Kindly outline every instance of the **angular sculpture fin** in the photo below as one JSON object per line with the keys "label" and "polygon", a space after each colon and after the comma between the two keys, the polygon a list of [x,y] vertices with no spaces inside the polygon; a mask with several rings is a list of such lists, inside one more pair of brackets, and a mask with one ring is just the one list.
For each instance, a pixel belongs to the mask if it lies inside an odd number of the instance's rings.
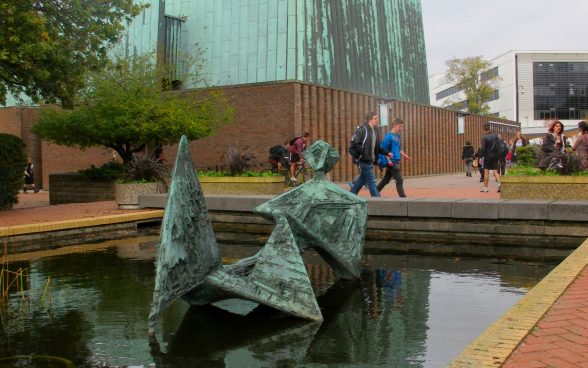
{"label": "angular sculpture fin", "polygon": [[265,246],[254,256],[230,266],[226,266],[209,276],[206,283],[210,287],[219,289],[231,296],[249,300],[265,305],[295,316],[315,321],[323,321],[322,315],[319,308],[304,264],[287,221],[283,218],[280,218]]}
{"label": "angular sculpture fin", "polygon": [[221,259],[201,187],[197,177],[186,137],[182,136],[179,146],[165,212],[161,228],[160,239],[157,249],[155,286],[152,306],[149,319],[153,322],[163,309],[176,299],[204,282],[207,276],[221,267]]}
{"label": "angular sculpture fin", "polygon": [[336,163],[340,159],[337,151],[326,142],[318,140],[304,152],[305,159],[315,171],[313,179],[258,206],[253,210],[271,219],[285,217],[290,225],[300,251],[304,252],[308,247],[314,248],[334,270],[340,278],[360,279],[361,259],[363,251],[364,236],[367,223],[367,201],[345,190],[325,179],[325,175]]}

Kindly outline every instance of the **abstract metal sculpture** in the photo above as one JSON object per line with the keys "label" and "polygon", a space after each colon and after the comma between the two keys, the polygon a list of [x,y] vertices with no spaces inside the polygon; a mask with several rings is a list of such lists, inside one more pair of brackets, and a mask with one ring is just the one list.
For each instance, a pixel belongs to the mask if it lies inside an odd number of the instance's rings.
{"label": "abstract metal sculpture", "polygon": [[323,320],[301,254],[309,247],[314,247],[340,276],[346,278],[359,278],[364,235],[367,217],[367,202],[323,178],[339,159],[338,153],[324,141],[318,141],[305,151],[304,157],[315,172],[314,178],[308,182],[268,201],[254,210],[276,221],[276,225],[266,245],[255,255],[230,265],[223,266],[203,195],[194,167],[186,138],[182,137],[178,151],[156,256],[156,280],[150,322],[154,323],[163,309],[180,296],[193,305],[203,305],[235,297],[266,305],[291,315],[315,321]]}

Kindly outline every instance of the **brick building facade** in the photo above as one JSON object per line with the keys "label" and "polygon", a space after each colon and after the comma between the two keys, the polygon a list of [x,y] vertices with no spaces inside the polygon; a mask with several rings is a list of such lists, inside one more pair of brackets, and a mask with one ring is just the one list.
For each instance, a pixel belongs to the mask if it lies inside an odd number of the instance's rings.
{"label": "brick building facade", "polygon": [[[191,149],[196,166],[213,168],[222,165],[221,157],[231,144],[249,146],[248,151],[254,154],[260,162],[267,162],[268,148],[309,130],[312,142],[321,138],[339,150],[342,159],[334,168],[330,178],[336,182],[348,181],[357,174],[357,167],[353,166],[347,150],[348,142],[357,125],[361,124],[367,111],[376,110],[382,101],[379,97],[297,82],[268,83],[221,87],[235,111],[234,123],[224,126],[213,136],[191,142]],[[513,137],[520,124],[502,119],[472,115],[464,116],[463,133],[458,133],[457,112],[431,106],[399,101],[388,101],[390,118],[399,117],[404,118],[403,148],[414,159],[403,163],[403,172],[405,176],[442,174],[462,171],[461,149],[467,139],[477,148],[484,122],[491,121],[494,130],[506,139]],[[48,175],[57,172],[73,172],[91,165],[99,165],[112,158],[110,150],[99,148],[81,150],[42,142],[29,131],[38,118],[41,109],[30,107],[10,107],[0,109],[0,132],[13,134],[22,138],[27,145],[27,153],[35,162],[39,184],[48,189]],[[174,162],[176,147],[165,147],[164,153],[167,161]],[[193,91],[187,90],[175,92],[188,99]],[[381,133],[387,131],[389,127],[380,127]]]}

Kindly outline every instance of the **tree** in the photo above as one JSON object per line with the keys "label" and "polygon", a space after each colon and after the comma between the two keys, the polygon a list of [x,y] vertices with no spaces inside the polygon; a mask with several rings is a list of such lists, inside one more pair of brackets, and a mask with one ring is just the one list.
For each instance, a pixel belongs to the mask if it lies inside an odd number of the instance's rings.
{"label": "tree", "polygon": [[33,132],[47,141],[62,145],[84,148],[95,146],[104,146],[115,150],[126,164],[132,161],[135,154],[143,151],[148,147],[154,148],[164,144],[177,143],[183,134],[192,140],[211,135],[220,125],[231,120],[233,111],[226,99],[221,93],[214,90],[202,90],[199,94],[182,97],[172,91],[165,91],[161,88],[170,72],[158,63],[154,63],[151,55],[133,58],[119,58],[107,64],[104,69],[89,76],[88,87],[81,96],[81,105],[73,110],[45,110],[39,121],[33,128]]}
{"label": "tree", "polygon": [[83,87],[84,73],[89,70],[97,70],[103,66],[107,59],[107,52],[124,29],[124,23],[139,14],[143,6],[134,5],[132,0],[78,0],[74,1],[54,0],[1,0],[0,5],[0,105],[5,105],[7,91],[17,95],[23,92],[36,102],[60,103],[71,108],[73,99],[79,88]]}
{"label": "tree", "polygon": [[[489,73],[491,64],[480,56],[461,59],[456,58],[446,61],[448,69],[445,74],[445,80],[454,85],[464,92],[465,96],[465,111],[472,114],[486,115],[490,115],[490,108],[487,103],[490,99],[496,87],[495,85],[498,80],[498,73]],[[461,107],[461,102],[454,99],[448,101],[447,105],[453,107]]]}

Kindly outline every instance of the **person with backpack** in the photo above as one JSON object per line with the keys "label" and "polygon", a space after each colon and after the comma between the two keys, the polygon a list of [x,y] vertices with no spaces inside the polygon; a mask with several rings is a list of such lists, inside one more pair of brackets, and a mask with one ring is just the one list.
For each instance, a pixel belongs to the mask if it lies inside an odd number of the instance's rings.
{"label": "person with backpack", "polygon": [[379,124],[379,117],[376,111],[371,111],[366,114],[366,122],[358,128],[353,135],[349,147],[349,151],[354,160],[358,162],[360,173],[358,180],[353,185],[351,189],[352,193],[357,194],[365,184],[369,190],[372,197],[380,197],[380,194],[376,186],[374,169],[374,165],[378,157],[378,154],[383,154],[391,158],[391,153],[380,146],[377,128]]}
{"label": "person with backpack", "polygon": [[488,186],[489,178],[489,172],[492,171],[498,185],[497,192],[500,192],[501,188],[500,183],[500,175],[498,171],[498,161],[502,154],[503,148],[506,147],[506,152],[508,152],[505,142],[500,139],[495,133],[490,130],[490,124],[486,122],[483,126],[484,134],[481,139],[480,149],[480,153],[483,158],[484,172],[484,176],[483,181],[484,185],[480,192],[489,192]]}
{"label": "person with backpack", "polygon": [[384,176],[377,185],[378,190],[380,193],[393,177],[394,178],[397,192],[400,197],[406,197],[406,196],[403,186],[403,180],[400,169],[400,160],[403,156],[407,161],[412,158],[402,150],[400,134],[404,126],[404,121],[399,118],[395,118],[391,125],[391,131],[386,134],[380,148],[391,152],[391,159],[381,154],[379,156],[378,164],[381,168],[385,167],[386,170]]}
{"label": "person with backpack", "polygon": [[509,151],[508,147],[509,147],[505,140],[503,140],[498,134],[498,139],[502,142],[497,142],[497,143],[500,147],[496,148],[501,152],[497,152],[498,156],[498,171],[500,175],[500,176],[504,176],[506,172],[506,161]]}
{"label": "person with backpack", "polygon": [[308,131],[305,131],[302,136],[297,137],[293,138],[290,142],[289,151],[290,172],[291,176],[290,181],[296,183],[299,181],[295,178],[295,170],[298,163],[303,161],[302,155],[302,151],[306,148],[310,134]]}
{"label": "person with backpack", "polygon": [[272,166],[272,172],[279,172],[279,171],[283,165],[288,165],[288,156],[289,142],[291,141],[287,141],[282,145],[278,145],[272,146],[269,150],[269,160]]}
{"label": "person with backpack", "polygon": [[466,171],[466,177],[471,177],[472,175],[472,164],[474,160],[474,156],[475,154],[474,149],[469,140],[468,139],[462,149],[462,153],[461,158],[464,162]]}

